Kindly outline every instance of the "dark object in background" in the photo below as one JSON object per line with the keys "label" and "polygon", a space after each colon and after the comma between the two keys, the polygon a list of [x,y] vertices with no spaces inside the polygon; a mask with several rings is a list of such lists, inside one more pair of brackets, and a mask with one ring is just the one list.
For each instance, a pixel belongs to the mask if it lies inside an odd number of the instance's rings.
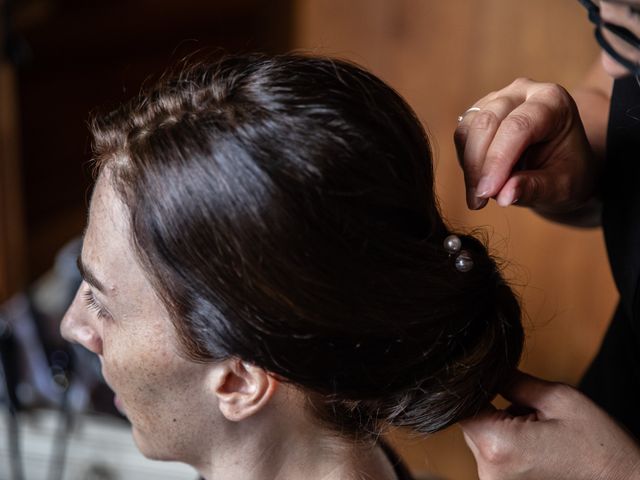
{"label": "dark object in background", "polygon": [[58,408],[68,407],[77,411],[85,411],[90,403],[90,393],[101,380],[100,367],[97,357],[86,350],[68,344],[60,337],[59,326],[62,317],[73,298],[81,280],[75,264],[81,247],[80,238],[68,243],[58,254],[53,268],[25,291],[16,295],[0,306],[0,319],[5,333],[1,351],[9,399],[16,410],[28,409],[41,407]]}
{"label": "dark object in background", "polygon": [[92,180],[86,165],[90,155],[89,135],[86,124],[91,110],[117,104],[135,95],[149,75],[160,73],[181,58],[200,49],[210,56],[212,51],[222,53],[254,50],[275,53],[291,48],[292,22],[292,0],[184,0],[180,2],[169,0],[98,0],[89,2],[78,0],[12,0],[12,30],[20,60],[18,68],[22,158],[26,223],[28,278],[31,282],[48,268],[55,253],[73,236],[80,234],[85,221],[86,197]]}
{"label": "dark object in background", "polygon": [[96,386],[104,385],[96,358],[87,351],[70,345],[63,341],[58,332],[60,320],[74,296],[80,282],[80,276],[74,261],[81,248],[81,241],[77,239],[70,243],[58,254],[54,268],[26,291],[17,294],[0,306],[0,404],[7,411],[9,455],[13,480],[21,480],[23,476],[17,412],[21,410],[36,408],[53,408],[59,411],[59,420],[51,460],[50,478],[54,480],[62,478],[66,448],[66,440],[71,429],[74,412],[83,412],[89,408],[91,394]]}

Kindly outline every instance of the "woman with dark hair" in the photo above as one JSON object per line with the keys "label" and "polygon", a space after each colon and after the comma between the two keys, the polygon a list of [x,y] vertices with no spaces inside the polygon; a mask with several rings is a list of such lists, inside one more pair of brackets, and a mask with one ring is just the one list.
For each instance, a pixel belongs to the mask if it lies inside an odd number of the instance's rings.
{"label": "woman with dark hair", "polygon": [[207,479],[408,478],[389,450],[377,441],[386,426],[405,426],[424,433],[434,432],[481,411],[508,381],[521,355],[523,336],[518,302],[482,243],[472,236],[451,233],[441,218],[434,195],[431,151],[424,131],[404,99],[372,74],[342,61],[291,55],[283,56],[237,56],[183,70],[111,114],[96,118],[92,126],[98,174],[79,266],[85,279],[62,324],[63,335],[100,355],[105,378],[117,395],[116,402],[131,421],[137,445],[148,457],[189,462]]}

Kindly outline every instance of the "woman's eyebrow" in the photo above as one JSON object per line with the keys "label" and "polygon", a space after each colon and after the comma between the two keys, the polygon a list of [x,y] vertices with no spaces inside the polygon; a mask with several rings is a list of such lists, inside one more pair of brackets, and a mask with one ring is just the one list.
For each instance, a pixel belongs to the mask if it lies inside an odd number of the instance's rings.
{"label": "woman's eyebrow", "polygon": [[82,259],[81,254],[77,258],[77,266],[81,276],[83,280],[94,287],[104,295],[107,296],[106,289],[103,283],[97,279],[90,267],[85,264]]}

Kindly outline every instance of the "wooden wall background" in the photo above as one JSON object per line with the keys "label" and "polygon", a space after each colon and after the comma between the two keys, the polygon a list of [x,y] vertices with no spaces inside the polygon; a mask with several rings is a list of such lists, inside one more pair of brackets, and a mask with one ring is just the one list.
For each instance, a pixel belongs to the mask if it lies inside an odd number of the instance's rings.
{"label": "wooden wall background", "polygon": [[[539,0],[532,2],[516,0],[298,0],[296,46],[301,49],[348,58],[364,65],[387,81],[406,97],[430,131],[436,154],[438,191],[445,216],[455,225],[466,227],[486,226],[495,252],[510,262],[508,277],[517,285],[525,306],[528,337],[523,369],[550,379],[576,383],[595,351],[608,322],[616,296],[610,275],[600,230],[577,230],[551,224],[520,208],[501,209],[494,204],[480,212],[470,212],[465,206],[462,176],[457,165],[452,139],[457,116],[483,95],[506,85],[519,76],[560,83],[571,90],[596,58],[597,50],[585,13],[576,0]],[[396,441],[416,472],[431,472],[448,479],[463,480],[476,478],[473,459],[466,449],[459,428],[454,428],[425,440],[398,433]]]}

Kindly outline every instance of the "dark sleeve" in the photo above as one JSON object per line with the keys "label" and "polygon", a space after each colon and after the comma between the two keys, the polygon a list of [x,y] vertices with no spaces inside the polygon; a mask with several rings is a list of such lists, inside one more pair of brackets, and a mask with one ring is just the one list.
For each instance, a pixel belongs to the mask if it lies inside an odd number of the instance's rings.
{"label": "dark sleeve", "polygon": [[619,303],[600,349],[580,385],[581,390],[631,431],[636,437],[640,438],[640,415],[636,412],[640,401],[640,168],[640,85],[635,77],[627,77],[615,81],[610,110],[602,194],[603,206],[602,223],[611,269],[620,298]]}

